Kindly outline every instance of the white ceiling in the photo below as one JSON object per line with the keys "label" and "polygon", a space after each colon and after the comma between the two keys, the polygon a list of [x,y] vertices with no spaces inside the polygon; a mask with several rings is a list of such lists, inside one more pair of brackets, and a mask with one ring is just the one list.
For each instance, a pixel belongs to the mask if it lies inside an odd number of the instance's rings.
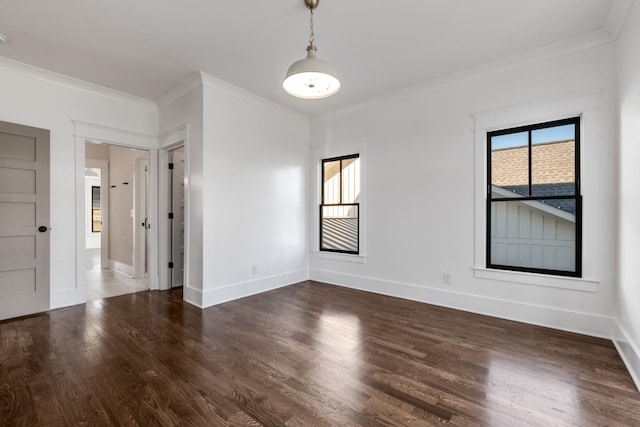
{"label": "white ceiling", "polygon": [[621,0],[323,0],[315,13],[315,31],[319,57],[331,63],[338,71],[343,87],[335,97],[322,100],[298,100],[286,95],[281,88],[282,77],[291,63],[304,57],[308,39],[308,12],[302,0],[248,1],[228,0],[0,0],[0,32],[9,37],[9,42],[0,46],[1,56],[142,97],[155,100],[199,70],[305,114],[316,114],[336,109],[535,49],[607,30],[610,13]]}

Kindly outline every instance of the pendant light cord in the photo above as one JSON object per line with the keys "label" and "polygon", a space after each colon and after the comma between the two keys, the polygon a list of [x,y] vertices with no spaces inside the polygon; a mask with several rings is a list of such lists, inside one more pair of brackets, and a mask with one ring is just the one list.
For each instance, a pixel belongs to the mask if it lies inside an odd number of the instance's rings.
{"label": "pendant light cord", "polygon": [[313,50],[315,51],[316,50],[316,46],[314,44],[315,40],[314,27],[314,12],[313,8],[310,8],[310,27],[309,46],[307,47],[307,51]]}

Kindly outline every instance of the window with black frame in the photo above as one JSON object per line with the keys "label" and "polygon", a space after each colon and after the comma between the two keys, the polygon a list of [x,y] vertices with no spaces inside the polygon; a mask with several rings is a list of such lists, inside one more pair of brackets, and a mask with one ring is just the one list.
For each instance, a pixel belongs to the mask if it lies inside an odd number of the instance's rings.
{"label": "window with black frame", "polygon": [[322,198],[320,208],[320,250],[325,251],[352,254],[359,254],[359,209],[360,187],[360,159],[358,154],[322,160]]}
{"label": "window with black frame", "polygon": [[558,275],[581,277],[581,240],[582,204],[579,179],[580,173],[580,117],[566,119],[495,131],[487,133],[488,158],[487,215],[487,267],[498,269]]}

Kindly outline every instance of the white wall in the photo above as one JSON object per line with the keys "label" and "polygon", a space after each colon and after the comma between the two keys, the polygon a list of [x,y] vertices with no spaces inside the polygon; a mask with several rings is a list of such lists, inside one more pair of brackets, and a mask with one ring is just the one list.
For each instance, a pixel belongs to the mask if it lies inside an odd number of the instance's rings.
{"label": "white wall", "polygon": [[88,142],[85,145],[85,157],[88,159],[94,159],[109,160],[109,145],[105,144],[99,144]]}
{"label": "white wall", "polygon": [[635,1],[618,43],[618,66],[620,117],[619,192],[620,196],[619,223],[619,260],[618,283],[619,292],[618,303],[618,329],[616,339],[618,347],[639,388],[640,386],[640,277],[638,273],[638,262],[640,254],[640,169],[638,164],[640,157],[640,54],[640,3]]}
{"label": "white wall", "polygon": [[[364,263],[333,260],[311,255],[310,278],[376,292],[595,335],[611,336],[616,302],[615,278],[616,256],[616,194],[610,190],[616,186],[615,109],[615,47],[611,43],[541,60],[536,57],[501,62],[502,69],[483,68],[477,75],[468,72],[460,78],[401,92],[377,101],[312,119],[311,141],[315,152],[323,145],[354,139],[366,139],[366,242]],[[598,91],[598,109],[590,113],[582,143],[582,169],[584,204],[584,246],[585,277],[596,282],[594,292],[520,283],[512,278],[499,280],[476,277],[474,256],[475,244],[474,224],[476,176],[474,162],[474,114],[499,109],[509,111],[511,106],[534,105],[540,101],[593,90]],[[451,272],[452,284],[443,284],[443,272]],[[317,224],[312,220],[308,232],[317,233]],[[544,111],[537,111],[534,119],[545,116]]]}
{"label": "white wall", "polygon": [[[108,166],[109,154],[109,145],[86,142],[85,145],[85,158],[86,166],[94,160],[105,160]],[[85,228],[87,229],[86,242],[86,248],[100,248],[102,243],[102,238],[101,233],[93,233],[91,230],[91,223],[88,222]],[[91,197],[90,193],[86,193],[85,200],[88,209],[91,210]],[[101,188],[101,194],[108,198],[109,189],[107,184],[106,188]],[[102,216],[103,222],[108,221],[108,212],[103,211]],[[102,200],[101,204],[108,207],[108,200]],[[98,180],[96,185],[100,186],[102,179]],[[108,241],[106,241],[105,247],[108,253]],[[108,234],[108,224],[105,229]],[[98,172],[102,170],[97,167]],[[105,269],[107,264],[105,259]],[[108,169],[106,172],[108,177]]]}
{"label": "white wall", "polygon": [[[160,100],[160,134],[170,134],[184,125],[188,125],[187,137],[185,143],[185,216],[185,238],[184,295],[185,300],[197,306],[202,307],[203,273],[203,260],[202,256],[203,238],[203,163],[202,154],[203,148],[203,93],[201,76],[198,74],[193,76]],[[170,137],[166,142],[161,138],[161,147],[179,142]],[[164,240],[163,249],[166,255],[168,251],[168,240]],[[168,283],[168,269],[164,269],[165,282]],[[160,225],[168,231],[168,221]],[[168,192],[168,187],[164,187],[164,191]],[[161,269],[166,264],[161,262]]]}
{"label": "white wall", "polygon": [[189,124],[188,140],[185,149],[187,204],[187,249],[185,263],[185,299],[193,304],[204,307],[308,279],[306,185],[309,147],[309,119],[303,116],[202,73],[190,79],[160,100],[160,132],[168,133],[184,124]]}
{"label": "white wall", "polygon": [[202,156],[204,181],[203,194],[203,305],[207,306],[308,279],[307,200],[306,196],[309,152],[309,118],[203,74],[204,90],[204,139]]}
{"label": "white wall", "polygon": [[51,130],[51,170],[50,177],[51,205],[50,216],[51,220],[50,263],[51,308],[79,303],[76,283],[77,279],[76,241],[72,236],[76,236],[76,158],[73,119],[131,131],[155,135],[157,131],[158,110],[150,103],[131,96],[122,94],[0,58],[0,120]]}
{"label": "white wall", "polygon": [[149,154],[144,151],[111,145],[109,146],[109,255],[110,266],[115,270],[131,276],[133,272],[134,226],[132,213],[134,209],[134,179],[135,159]]}

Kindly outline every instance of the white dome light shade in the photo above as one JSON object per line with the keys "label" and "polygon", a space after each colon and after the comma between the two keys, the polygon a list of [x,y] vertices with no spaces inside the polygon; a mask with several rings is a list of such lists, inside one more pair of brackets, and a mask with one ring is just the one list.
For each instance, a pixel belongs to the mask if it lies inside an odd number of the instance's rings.
{"label": "white dome light shade", "polygon": [[319,99],[331,96],[338,92],[341,86],[340,82],[337,78],[335,72],[329,63],[317,58],[313,49],[309,49],[306,58],[293,63],[289,68],[282,84],[284,90],[289,94],[296,97],[306,99]]}

